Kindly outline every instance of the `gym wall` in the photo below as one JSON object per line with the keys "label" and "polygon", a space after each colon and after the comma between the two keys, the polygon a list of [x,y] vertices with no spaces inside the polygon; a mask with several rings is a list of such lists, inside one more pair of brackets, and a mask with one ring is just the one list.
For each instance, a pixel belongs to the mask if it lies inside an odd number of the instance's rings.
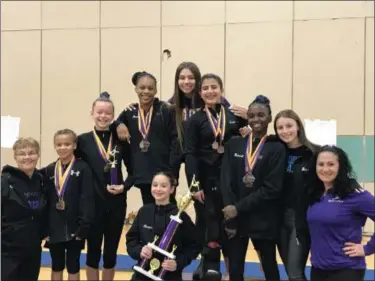
{"label": "gym wall", "polygon": [[[172,95],[174,72],[178,64],[183,61],[195,61],[203,73],[212,72],[221,75],[225,84],[225,95],[231,103],[247,106],[258,93],[270,97],[274,114],[284,108],[294,108],[303,119],[337,119],[338,145],[344,148],[349,154],[360,182],[370,191],[374,190],[374,1],[6,1],[1,3],[1,114],[21,117],[21,136],[32,136],[40,141],[42,148],[40,165],[44,166],[56,159],[52,137],[56,130],[68,127],[80,133],[93,129],[90,113],[92,103],[101,91],[108,91],[115,103],[117,116],[126,103],[137,101],[130,78],[134,72],[145,70],[154,74],[158,81],[159,97],[165,100]],[[133,188],[128,195],[128,211],[136,211],[141,204],[139,191]],[[1,164],[14,164],[12,150],[1,148]],[[179,192],[186,191],[186,182],[182,172]],[[366,231],[373,232],[373,223],[366,224]],[[162,54],[164,50],[170,51],[171,57]]]}

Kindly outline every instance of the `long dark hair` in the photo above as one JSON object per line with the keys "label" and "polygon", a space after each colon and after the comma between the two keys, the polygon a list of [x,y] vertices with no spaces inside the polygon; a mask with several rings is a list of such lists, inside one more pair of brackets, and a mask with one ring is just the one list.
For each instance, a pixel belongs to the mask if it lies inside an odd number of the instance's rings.
{"label": "long dark hair", "polygon": [[316,153],[317,145],[314,144],[309,141],[306,135],[304,127],[302,121],[296,112],[290,109],[286,109],[279,112],[276,116],[274,120],[274,125],[273,123],[275,133],[277,134],[277,129],[276,124],[278,119],[282,118],[287,118],[292,119],[297,123],[298,129],[297,135],[299,140],[301,144],[308,148],[312,153]]}
{"label": "long dark hair", "polygon": [[310,204],[317,202],[324,193],[325,191],[323,182],[319,178],[317,174],[316,167],[318,157],[321,153],[326,152],[330,152],[337,156],[339,164],[339,168],[337,176],[334,180],[333,187],[330,191],[333,196],[337,196],[342,199],[346,197],[353,192],[360,191],[361,187],[358,183],[350,161],[345,151],[340,148],[336,146],[330,145],[326,145],[321,147],[320,147],[314,155],[310,171],[309,181]]}
{"label": "long dark hair", "polygon": [[176,122],[178,138],[180,146],[183,151],[183,114],[182,112],[185,105],[183,101],[184,101],[184,93],[180,89],[178,83],[180,74],[183,69],[189,69],[192,73],[194,77],[195,81],[195,87],[193,90],[192,104],[192,108],[195,109],[200,108],[203,103],[199,91],[199,86],[201,82],[201,75],[200,71],[198,67],[195,63],[191,62],[182,62],[177,68],[175,74],[174,93],[171,99],[170,98],[170,103],[174,105],[176,117]]}

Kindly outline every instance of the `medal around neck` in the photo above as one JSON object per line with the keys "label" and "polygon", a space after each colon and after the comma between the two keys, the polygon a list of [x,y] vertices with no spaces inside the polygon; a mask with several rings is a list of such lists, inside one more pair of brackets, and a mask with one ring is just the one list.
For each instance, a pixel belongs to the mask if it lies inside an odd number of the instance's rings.
{"label": "medal around neck", "polygon": [[138,109],[138,128],[143,138],[139,145],[141,152],[147,152],[150,146],[150,142],[146,139],[148,139],[148,137],[151,125],[151,121],[153,113],[153,106],[151,106],[151,107],[147,113],[140,107]]}
{"label": "medal around neck", "polygon": [[267,139],[267,135],[263,136],[259,143],[254,151],[253,150],[253,134],[251,134],[248,138],[248,140],[246,146],[245,168],[245,174],[243,178],[243,182],[245,186],[250,188],[254,186],[255,178],[252,172],[263,148],[266,140]]}
{"label": "medal around neck", "polygon": [[139,146],[142,152],[147,152],[150,146],[150,142],[148,140],[144,139],[140,142]]}
{"label": "medal around neck", "polygon": [[63,169],[62,164],[60,160],[57,161],[55,165],[55,172],[54,170],[55,181],[54,181],[56,193],[58,200],[56,204],[56,209],[60,211],[64,211],[66,207],[66,205],[64,199],[64,195],[66,191],[67,187],[67,184],[72,174],[74,174],[73,170],[72,169],[76,160],[74,156],[65,171],[63,173]]}
{"label": "medal around neck", "polygon": [[[171,215],[170,218],[171,219],[163,235],[159,241],[157,236],[152,243],[147,244],[152,250],[164,256],[164,259],[175,259],[176,257],[174,254],[176,247],[175,245],[172,246],[172,241],[176,231],[179,225],[183,223],[183,222],[180,216],[183,211],[185,211],[192,201],[192,197],[194,193],[200,190],[199,186],[199,182],[195,180],[195,174],[188,190],[181,198],[177,203],[178,211],[177,215]],[[156,267],[157,263],[154,259],[150,261],[146,259],[143,259],[139,266],[137,265],[133,267],[133,270],[153,280],[162,280],[167,272],[164,270]],[[171,245],[172,249],[170,251]]]}

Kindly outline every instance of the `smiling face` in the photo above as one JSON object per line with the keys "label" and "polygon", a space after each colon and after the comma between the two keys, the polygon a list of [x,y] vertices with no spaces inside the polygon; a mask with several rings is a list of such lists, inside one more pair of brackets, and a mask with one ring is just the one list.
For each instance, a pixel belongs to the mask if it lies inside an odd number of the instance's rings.
{"label": "smiling face", "polygon": [[35,147],[29,146],[25,146],[27,147],[16,149],[14,152],[14,158],[16,162],[18,168],[27,174],[31,173],[35,169],[40,156],[39,153]]}
{"label": "smiling face", "polygon": [[154,198],[157,205],[165,205],[169,203],[169,201],[170,197],[174,190],[174,186],[172,188],[170,180],[167,176],[162,174],[157,174],[153,179],[151,189],[151,193]]}
{"label": "smiling face", "polygon": [[62,134],[56,136],[54,142],[55,149],[59,157],[62,161],[67,160],[73,157],[74,150],[76,149],[76,144],[72,135],[68,134]]}
{"label": "smiling face", "polygon": [[299,139],[298,134],[299,128],[297,122],[293,119],[291,118],[281,117],[276,120],[276,132],[280,139],[289,146],[290,145],[297,144],[299,143]]}
{"label": "smiling face", "polygon": [[325,151],[318,154],[316,165],[316,170],[318,178],[326,185],[328,186],[332,186],[334,181],[336,178],[338,174],[339,170],[339,160],[337,155],[332,152],[328,151]]}
{"label": "smiling face", "polygon": [[247,116],[248,114],[248,123],[251,127],[252,131],[255,135],[262,135],[266,133],[267,131],[268,126],[272,119],[266,106],[265,106],[261,104],[255,103],[251,105],[250,105],[248,109]]}
{"label": "smiling face", "polygon": [[222,88],[221,88],[219,83],[216,79],[212,78],[207,78],[202,81],[201,90],[201,96],[204,102],[207,106],[213,106],[220,103],[222,95]]}
{"label": "smiling face", "polygon": [[136,84],[135,90],[138,96],[140,104],[143,105],[148,105],[152,103],[157,92],[156,85],[154,79],[148,76],[142,76],[137,82],[137,86]]}
{"label": "smiling face", "polygon": [[194,90],[196,86],[196,81],[194,75],[190,69],[186,68],[184,68],[180,73],[178,79],[178,86],[179,88],[185,95],[190,96]]}
{"label": "smiling face", "polygon": [[108,129],[110,125],[114,118],[114,112],[113,105],[111,102],[105,101],[98,101],[93,105],[92,115],[93,121],[94,119],[95,127],[99,130],[104,130]]}

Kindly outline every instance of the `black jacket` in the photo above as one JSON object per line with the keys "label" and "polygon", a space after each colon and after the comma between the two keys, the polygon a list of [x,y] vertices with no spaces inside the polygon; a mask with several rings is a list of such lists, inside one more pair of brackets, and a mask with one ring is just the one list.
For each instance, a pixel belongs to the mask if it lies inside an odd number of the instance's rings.
{"label": "black jacket", "polygon": [[5,256],[25,256],[31,251],[39,249],[43,238],[47,237],[47,232],[48,226],[46,188],[43,176],[36,170],[31,178],[17,168],[7,165],[2,169],[1,181],[1,254]]}
{"label": "black jacket", "polygon": [[71,173],[68,179],[65,193],[63,197],[65,204],[65,210],[63,211],[56,209],[56,203],[58,202],[58,198],[54,181],[55,181],[55,170],[56,162],[52,163],[42,170],[48,183],[49,213],[49,244],[73,240],[72,234],[78,237],[82,240],[86,239],[95,216],[95,210],[93,184],[93,176],[90,168],[82,159],[76,159],[76,161],[72,167]]}
{"label": "black jacket", "polygon": [[[188,183],[190,185],[193,175],[202,182],[208,177],[215,176],[213,177],[219,177],[222,157],[222,155],[212,148],[212,143],[216,141],[204,108],[193,115],[188,122],[187,127],[187,132],[185,141],[186,159],[186,167]],[[237,117],[231,112],[227,106],[223,105],[225,107],[226,117],[226,132],[224,138],[224,145],[233,136],[240,135],[239,129],[247,125],[247,120]],[[220,111],[220,105],[217,105],[216,112]],[[212,114],[216,114],[211,108]]]}
{"label": "black jacket", "polygon": [[[313,163],[312,159],[314,155],[312,150],[304,146],[302,146],[303,151],[300,157],[293,162],[291,169],[293,170],[292,181],[291,186],[285,186],[291,183],[284,182],[281,205],[284,210],[289,207],[290,204],[287,204],[291,196],[294,203],[292,206],[294,210],[295,216],[295,225],[298,236],[300,240],[302,239],[309,238],[309,232],[307,220],[306,218],[307,214],[309,196],[309,192],[308,188],[311,174],[310,173]],[[318,149],[317,145],[314,149]]]}
{"label": "black jacket", "polygon": [[[128,254],[140,264],[141,258],[140,256],[141,250],[148,242],[153,242],[155,235],[160,236],[156,244],[157,246],[166,229],[170,221],[170,216],[178,214],[178,210],[175,205],[171,204],[164,206],[158,206],[154,204],[147,204],[141,207],[132,225],[126,235],[126,245]],[[169,253],[174,245],[178,246],[175,252],[177,267],[176,271],[172,272],[167,272],[164,280],[182,280],[182,271],[187,266],[198,256],[200,250],[197,239],[195,226],[189,216],[184,212],[182,212],[180,217],[183,223],[179,225],[168,250]],[[131,280],[147,280],[148,278],[143,276],[136,272],[135,272]],[[152,256],[158,258],[162,262],[165,257],[154,251]],[[158,274],[157,270],[154,274]]]}
{"label": "black jacket", "polygon": [[[109,142],[111,132],[112,134],[112,149],[116,146],[119,153],[116,154],[118,178],[118,182],[124,184],[125,189],[123,193],[117,195],[113,195],[107,191],[107,184],[110,184],[110,172],[104,172],[105,163],[98,151],[94,136],[93,131],[82,134],[78,136],[77,145],[75,152],[76,157],[85,161],[92,170],[94,185],[95,203],[100,206],[104,206],[111,209],[115,209],[118,207],[126,207],[126,195],[127,191],[132,185],[131,169],[129,144],[119,140],[116,131],[115,126],[111,126],[111,131],[96,131],[103,144],[104,148],[107,149]],[[124,183],[121,167],[123,161],[128,171],[128,177]]]}
{"label": "black jacket", "polygon": [[174,112],[168,104],[157,99],[155,99],[153,105],[153,112],[151,120],[151,124],[148,137],[148,141],[150,142],[150,146],[147,152],[141,152],[139,145],[143,138],[138,128],[138,104],[134,106],[136,109],[129,111],[123,111],[119,116],[116,122],[125,124],[128,128],[131,138],[130,140],[132,172],[135,187],[139,184],[151,184],[154,174],[161,171],[171,171],[171,166],[174,148],[177,136],[175,121]]}
{"label": "black jacket", "polygon": [[255,182],[251,188],[245,186],[243,179],[245,172],[246,145],[248,137],[244,138],[240,137],[234,137],[227,143],[223,160],[221,174],[221,189],[224,205],[235,205],[239,216],[230,222],[231,227],[237,228],[239,233],[255,238],[275,239],[277,235],[280,217],[279,214],[280,211],[279,202],[283,186],[283,181],[286,165],[286,149],[283,143],[279,139],[274,136],[268,136],[253,171]]}
{"label": "black jacket", "polygon": [[[172,152],[172,172],[178,181],[181,164],[185,162],[186,155],[185,150],[185,139],[188,133],[187,128],[187,124],[189,119],[185,120],[183,118],[184,116],[182,115],[182,130],[183,132],[182,147],[177,138],[176,141],[176,145],[173,146],[174,150]],[[184,96],[181,102],[181,110],[188,108],[190,111],[190,118],[194,114],[201,109],[202,105],[196,107],[191,103],[194,103],[191,98]],[[229,108],[231,104],[224,98],[222,98],[222,104]],[[172,97],[167,101],[175,106],[176,106]],[[195,104],[200,104],[200,102],[195,102]],[[177,121],[177,113],[176,115],[176,123]]]}

